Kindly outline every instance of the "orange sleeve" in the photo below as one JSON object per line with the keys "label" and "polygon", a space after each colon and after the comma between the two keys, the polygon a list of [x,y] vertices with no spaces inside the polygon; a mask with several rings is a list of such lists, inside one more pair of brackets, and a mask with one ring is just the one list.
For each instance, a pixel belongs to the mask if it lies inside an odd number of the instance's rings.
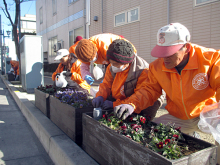
{"label": "orange sleeve", "polygon": [[96,97],[101,96],[104,98],[105,101],[110,94],[111,94],[112,84],[114,79],[113,78],[110,71],[110,66],[112,65],[108,65],[107,69],[106,70],[105,76],[102,83],[99,85],[99,90],[96,94]]}
{"label": "orange sleeve", "polygon": [[79,41],[76,42],[76,43],[69,48],[69,53],[71,53],[75,54],[75,49]]}
{"label": "orange sleeve", "polygon": [[136,113],[140,113],[142,110],[147,108],[148,107],[153,105],[155,101],[159,98],[162,93],[162,89],[161,87],[153,75],[150,71],[150,70],[145,69],[142,73],[138,80],[137,86],[135,90],[134,89],[134,94],[124,100],[123,99],[123,103],[125,100],[126,104],[130,104],[134,106],[135,108],[134,112]]}
{"label": "orange sleeve", "polygon": [[52,75],[52,80],[55,81],[55,78],[57,73],[61,73],[62,72],[64,67],[63,66],[61,62],[58,66],[58,67],[54,73]]}

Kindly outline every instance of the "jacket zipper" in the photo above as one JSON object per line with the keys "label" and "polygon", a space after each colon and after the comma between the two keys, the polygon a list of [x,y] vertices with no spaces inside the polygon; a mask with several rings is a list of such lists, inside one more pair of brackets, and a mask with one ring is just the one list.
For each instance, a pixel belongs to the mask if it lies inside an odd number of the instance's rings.
{"label": "jacket zipper", "polygon": [[180,75],[180,85],[181,89],[182,101],[184,107],[185,113],[188,119],[190,119],[187,113],[186,109],[183,98],[182,84],[182,79]]}

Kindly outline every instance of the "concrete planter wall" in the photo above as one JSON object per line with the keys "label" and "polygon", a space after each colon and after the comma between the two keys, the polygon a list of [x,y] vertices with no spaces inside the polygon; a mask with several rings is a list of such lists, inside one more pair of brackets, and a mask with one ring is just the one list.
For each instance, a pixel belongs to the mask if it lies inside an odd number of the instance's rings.
{"label": "concrete planter wall", "polygon": [[76,143],[79,145],[83,144],[82,143],[82,113],[88,112],[92,112],[94,107],[80,108],[77,109],[67,104],[59,102],[61,101],[52,96],[50,96],[50,118],[53,123],[54,123],[65,133]]}
{"label": "concrete planter wall", "polygon": [[50,105],[49,100],[50,102],[49,97],[51,96],[47,93],[45,93],[35,88],[34,90],[35,92],[35,106],[43,112],[45,116],[46,115],[49,119],[50,117]]}
{"label": "concrete planter wall", "polygon": [[199,165],[216,164],[217,155],[216,150],[217,152],[217,146],[184,134],[185,139],[190,139],[198,142],[207,148],[204,149],[187,156],[181,158],[176,160],[170,160],[155,152],[124,136],[119,134],[115,131],[100,123],[92,118],[92,113],[83,113],[83,141],[82,148],[93,158],[99,163],[104,165],[109,164],[113,165],[118,164],[124,164],[128,165],[133,164],[147,164],[151,165],[155,164],[170,165],[181,165],[185,164],[190,165]]}

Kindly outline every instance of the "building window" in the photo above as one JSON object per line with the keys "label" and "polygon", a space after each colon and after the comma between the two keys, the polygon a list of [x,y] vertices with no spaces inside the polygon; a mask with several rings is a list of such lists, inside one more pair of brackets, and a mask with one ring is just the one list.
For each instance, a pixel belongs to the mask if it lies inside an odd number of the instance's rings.
{"label": "building window", "polygon": [[72,3],[73,3],[79,0],[68,0],[70,5]]}
{"label": "building window", "polygon": [[125,13],[122,13],[115,16],[115,26],[119,26],[120,25],[125,24]]}
{"label": "building window", "polygon": [[84,32],[83,27],[82,27],[75,29],[69,32],[69,47],[73,45],[76,37],[78,36],[82,36],[80,37],[84,38]]}
{"label": "building window", "polygon": [[114,25],[115,27],[118,26],[134,22],[139,21],[140,19],[139,13],[140,9],[139,7],[135,7],[135,8],[124,11],[120,13],[114,15],[115,24]]}
{"label": "building window", "polygon": [[56,56],[56,52],[54,52],[54,45],[57,45],[57,36],[55,37],[53,37],[49,39],[49,56]]}
{"label": "building window", "polygon": [[194,0],[195,7],[196,6],[202,5],[210,3],[217,1],[220,1],[218,0]]}
{"label": "building window", "polygon": [[39,10],[40,20],[40,24],[44,23],[43,22],[43,13],[42,6]]}
{"label": "building window", "polygon": [[52,5],[53,11],[53,15],[56,15],[57,13],[57,0],[52,0]]}

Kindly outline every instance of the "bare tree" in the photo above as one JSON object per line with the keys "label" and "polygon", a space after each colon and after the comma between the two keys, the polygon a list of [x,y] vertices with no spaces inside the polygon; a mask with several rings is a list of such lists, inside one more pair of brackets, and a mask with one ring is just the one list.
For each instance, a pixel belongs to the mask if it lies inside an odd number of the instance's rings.
{"label": "bare tree", "polygon": [[12,21],[11,16],[9,12],[8,6],[6,2],[6,0],[3,0],[5,8],[4,10],[2,7],[2,9],[4,12],[6,16],[9,20],[12,26],[12,33],[14,37],[14,40],[16,49],[16,53],[19,60],[20,60],[20,54],[19,39],[17,31],[18,23],[19,23],[20,9],[20,3],[24,2],[26,0],[14,0],[15,4],[15,18],[14,22]]}

